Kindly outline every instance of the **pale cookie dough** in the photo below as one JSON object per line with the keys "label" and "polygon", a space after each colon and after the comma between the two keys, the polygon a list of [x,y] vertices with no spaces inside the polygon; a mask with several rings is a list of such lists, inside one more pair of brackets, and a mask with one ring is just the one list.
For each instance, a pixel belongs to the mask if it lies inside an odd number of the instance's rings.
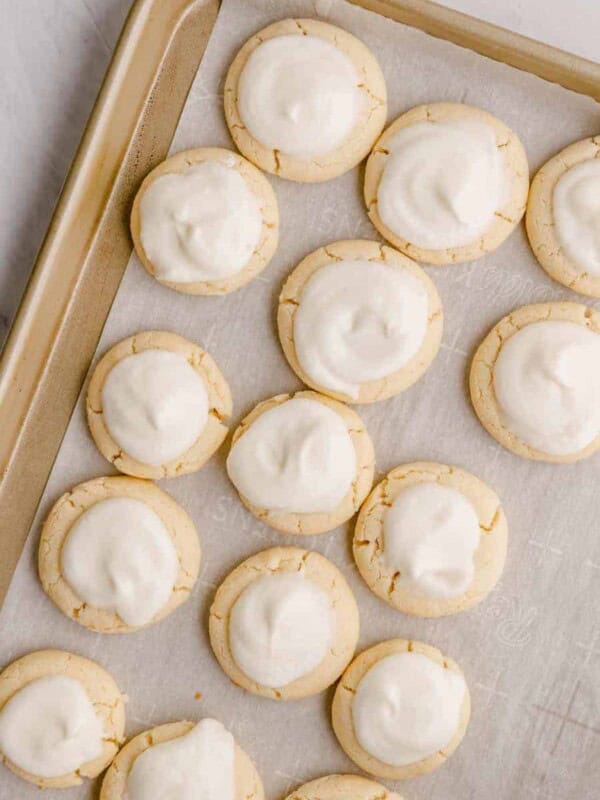
{"label": "pale cookie dough", "polygon": [[[199,470],[221,445],[228,432],[227,422],[232,412],[232,400],[228,384],[211,356],[194,343],[172,332],[160,331],[145,331],[123,340],[108,350],[95,367],[89,385],[86,404],[88,424],[93,438],[100,452],[121,472],[136,477],[154,479],[174,477]],[[109,430],[104,417],[102,396],[104,385],[112,369],[124,359],[135,354],[157,350],[179,354],[185,358],[204,384],[208,400],[208,412],[207,421],[194,444],[175,458],[161,465],[145,463],[130,456],[115,440]]]}
{"label": "pale cookie dough", "polygon": [[[119,752],[107,771],[102,783],[99,800],[126,800],[127,780],[136,758],[153,746],[174,740],[187,734],[195,727],[196,723],[189,721],[181,721],[161,725],[139,734],[130,740]],[[264,800],[264,793],[262,783],[254,765],[246,753],[236,743],[234,757],[235,789],[234,800]]]}
{"label": "pale cookie dough", "polygon": [[[347,402],[366,403],[383,400],[403,391],[421,377],[433,360],[440,346],[443,324],[443,315],[440,298],[432,281],[416,263],[390,247],[369,240],[350,240],[335,242],[315,250],[304,258],[286,280],[279,298],[278,327],[280,342],[289,364],[300,379],[315,390]],[[409,284],[399,289],[400,296],[404,290],[413,298],[407,298],[405,307],[383,307],[385,300],[378,291],[368,294],[369,274],[365,269],[365,292],[362,304],[355,303],[355,297],[344,298],[344,285],[335,298],[323,302],[310,326],[318,340],[313,345],[313,355],[320,356],[319,368],[340,384],[342,379],[353,384],[352,395],[318,382],[301,366],[293,328],[307,288],[315,276],[323,275],[323,268],[339,262],[351,266],[353,262],[372,263],[376,269],[383,264]],[[385,359],[397,357],[389,350],[410,348],[414,351],[400,367],[381,377],[361,382],[336,373],[335,355],[343,344],[342,354],[346,356],[341,372],[353,367],[361,357],[368,361],[365,351],[374,348],[372,353]],[[422,327],[416,343],[405,341],[411,338],[411,328],[397,332],[398,318]],[[356,327],[348,328],[347,315],[350,310],[356,319]],[[422,308],[417,308],[416,298],[411,295],[422,292]],[[329,343],[330,351],[322,349]]]}
{"label": "pale cookie dough", "polygon": [[[494,386],[494,370],[503,347],[514,334],[532,324],[546,321],[575,323],[596,334],[600,334],[600,312],[581,304],[566,302],[554,302],[521,307],[504,318],[488,333],[479,346],[473,359],[470,371],[470,391],[473,407],[483,426],[499,443],[516,454],[526,458],[557,463],[569,463],[591,456],[600,446],[600,432],[584,447],[576,452],[559,454],[542,451],[521,440],[504,422]],[[537,372],[540,379],[544,376],[548,385],[536,393],[540,401],[553,400],[546,391],[552,380],[556,395],[571,387],[560,375],[560,364],[554,365],[540,364]],[[589,380],[583,382],[588,388],[599,381],[598,365],[591,363],[588,369]],[[566,350],[560,361],[567,365],[575,366],[575,361]],[[527,369],[530,375],[534,375],[531,364]]]}
{"label": "pale cookie dough", "polygon": [[[38,555],[38,571],[43,588],[62,612],[75,621],[94,631],[104,633],[128,633],[158,622],[187,600],[197,578],[200,561],[200,547],[196,528],[187,513],[166,493],[150,482],[123,476],[97,478],[79,485],[63,495],[54,505],[42,529]],[[73,527],[89,509],[98,503],[109,498],[127,498],[141,502],[158,516],[170,535],[179,565],[177,575],[169,599],[154,615],[151,620],[141,625],[127,624],[116,612],[96,607],[82,600],[65,578],[61,556],[64,545]],[[124,528],[122,532],[125,537],[129,532]]]}
{"label": "pale cookie dough", "polygon": [[[265,268],[275,252],[278,241],[279,217],[276,197],[270,184],[260,171],[239,154],[223,148],[205,147],[181,152],[167,159],[154,169],[144,180],[135,198],[131,215],[131,232],[137,255],[147,271],[161,283],[182,293],[197,295],[221,295],[234,291],[249,282]],[[163,271],[154,264],[144,248],[143,214],[142,207],[146,193],[158,179],[166,175],[187,176],[196,166],[211,163],[236,171],[243,180],[251,195],[255,198],[262,220],[262,225],[258,239],[249,259],[241,269],[220,279],[185,281],[175,281],[161,275]],[[213,216],[201,217],[195,221],[192,214],[192,224],[201,241],[206,238],[203,227],[217,224]],[[227,233],[225,228],[214,234],[221,247],[226,246]]]}
{"label": "pale cookie dough", "polygon": [[[332,725],[339,742],[348,756],[358,767],[375,776],[389,780],[402,780],[425,774],[442,766],[462,741],[469,723],[470,713],[470,695],[459,666],[452,660],[446,657],[436,648],[421,642],[398,639],[391,639],[380,643],[364,651],[355,658],[341,678],[336,690],[332,707]],[[463,700],[457,715],[457,725],[447,744],[438,748],[433,754],[421,760],[397,766],[382,761],[368,753],[358,741],[354,723],[353,705],[361,682],[371,669],[390,656],[403,653],[418,654],[451,673],[451,680],[459,679],[464,688]],[[395,716],[405,722],[409,719],[414,727],[424,726],[420,735],[428,737],[437,711],[433,706],[415,707],[415,702],[422,694],[417,689],[417,695],[405,699],[397,694],[393,699],[381,697],[379,709],[384,716],[379,727],[380,736],[400,737],[402,747],[419,749],[422,745],[418,732],[414,732],[415,740],[410,742],[409,734],[404,738],[395,723]]]}
{"label": "pale cookie dough", "polygon": [[[398,117],[384,132],[375,145],[365,168],[364,197],[369,217],[379,232],[398,249],[415,260],[435,265],[443,265],[474,260],[496,249],[510,234],[519,222],[525,211],[529,186],[528,162],[523,146],[516,134],[497,118],[481,109],[464,104],[443,102],[415,107]],[[378,206],[378,194],[384,173],[392,158],[393,141],[398,133],[421,123],[486,124],[494,131],[497,149],[502,153],[506,179],[505,196],[491,216],[489,226],[474,239],[458,246],[436,247],[420,245],[410,241],[386,225],[381,218]],[[447,196],[450,187],[447,182],[460,180],[465,170],[457,171],[457,165],[452,159],[443,158],[439,165],[426,160],[416,163],[409,189],[414,192],[419,180],[423,180],[425,175],[432,183],[433,199],[426,205],[430,208],[434,198],[448,204],[448,218],[467,219],[479,212],[479,202],[470,207],[467,198]],[[447,167],[455,169],[455,175],[445,175],[442,170]],[[465,202],[465,208],[455,209],[454,203]]]}
{"label": "pale cookie dough", "polygon": [[[600,135],[574,143],[564,149],[543,165],[532,181],[527,208],[526,227],[531,247],[540,264],[551,277],[573,290],[592,297],[600,297],[600,192],[597,188],[600,184]],[[593,182],[587,189],[585,184],[566,187],[570,196],[570,202],[576,205],[571,210],[582,214],[581,222],[587,241],[583,243],[582,231],[575,229],[571,232],[580,246],[587,246],[595,255],[591,262],[576,253],[570,254],[572,246],[568,241],[561,241],[561,227],[556,217],[556,203],[569,199],[561,196],[564,182],[575,176],[574,168],[585,169],[584,164],[590,164],[594,171]]]}
{"label": "pale cookie dough", "polygon": [[69,774],[60,777],[44,778],[24,771],[0,752],[0,761],[20,777],[42,788],[65,788],[82,784],[82,778],[95,778],[110,764],[124,738],[125,714],[124,699],[111,675],[94,662],[80,656],[60,650],[42,650],[33,652],[13,662],[0,673],[0,716],[4,705],[22,689],[38,679],[57,676],[71,678],[79,683],[92,703],[96,714],[102,724],[103,731],[101,755]]}
{"label": "pale cookie dough", "polygon": [[[273,24],[258,32],[244,44],[232,63],[226,77],[224,93],[224,107],[227,124],[235,144],[244,155],[261,169],[287,179],[304,182],[325,181],[342,174],[357,165],[369,152],[384,126],[387,112],[387,98],[385,82],[378,64],[371,52],[362,42],[344,30],[324,22],[312,19],[287,19]],[[274,142],[268,146],[252,135],[244,123],[239,107],[240,83],[244,69],[261,44],[282,36],[315,37],[333,46],[346,57],[356,72],[356,83],[358,106],[354,124],[346,138],[327,152],[316,155],[300,155],[287,153]],[[321,77],[317,70],[317,66],[313,60],[306,69],[300,71],[289,68],[284,72],[291,99],[286,99],[280,112],[286,120],[295,119],[294,114],[304,115],[312,120],[323,105],[334,108],[326,99],[318,109],[310,107],[311,96]],[[328,74],[322,74],[326,81]]]}
{"label": "pale cookie dough", "polygon": [[332,774],[309,782],[299,787],[288,796],[285,800],[403,800],[400,796],[378,783],[357,775],[342,775]]}
{"label": "pale cookie dough", "polygon": [[[233,434],[231,449],[241,439],[259,417],[267,411],[293,398],[305,398],[322,404],[336,413],[344,422],[354,448],[356,459],[356,468],[355,477],[345,495],[332,513],[295,513],[283,512],[254,505],[238,490],[242,502],[256,517],[271,527],[283,533],[309,535],[330,531],[350,518],[357,512],[372,486],[374,470],[374,452],[371,439],[360,417],[352,410],[338,401],[310,391],[301,391],[293,395],[285,394],[279,395],[259,403],[242,421]],[[295,456],[293,452],[286,455],[286,459]]]}
{"label": "pale cookie dough", "polygon": [[[218,589],[210,611],[209,630],[212,648],[221,666],[233,683],[250,692],[276,700],[293,700],[319,693],[332,684],[341,674],[353,657],[359,634],[359,615],[354,597],[344,577],[331,562],[318,553],[292,547],[276,547],[255,554],[233,570]],[[254,588],[256,581],[267,580],[282,576],[302,578],[319,589],[331,602],[331,638],[322,660],[301,676],[283,686],[265,686],[248,677],[235,661],[231,644],[231,623],[236,605],[245,592]],[[279,652],[285,669],[285,660],[300,652],[304,664],[312,655],[308,648],[314,645],[314,637],[310,631],[298,631],[294,626],[294,619],[303,619],[302,609],[293,606],[292,601],[284,597],[281,604],[262,606],[255,627],[256,637],[248,636],[248,649],[272,646],[274,656]],[[316,626],[318,621],[311,617],[307,622]]]}
{"label": "pale cookie dough", "polygon": [[[435,617],[458,613],[480,602],[495,586],[503,571],[506,555],[508,530],[506,519],[497,496],[485,483],[473,475],[456,467],[431,462],[415,462],[396,467],[373,490],[361,508],[354,531],[353,552],[359,572],[371,590],[379,597],[400,611],[418,616]],[[457,541],[451,513],[445,519],[447,540],[434,539],[422,542],[422,552],[418,554],[418,543],[403,543],[408,552],[403,554],[407,571],[411,562],[424,571],[429,563],[430,574],[404,574],[386,559],[385,532],[386,517],[395,501],[406,489],[432,484],[457,491],[467,504],[466,515],[472,508],[473,522],[478,539],[466,541],[467,535]],[[470,581],[466,590],[459,584],[456,591],[447,591],[453,579],[452,570],[461,572],[458,580]],[[443,564],[451,574],[446,581]],[[441,574],[436,576],[436,564]],[[453,547],[457,556],[453,561]]]}

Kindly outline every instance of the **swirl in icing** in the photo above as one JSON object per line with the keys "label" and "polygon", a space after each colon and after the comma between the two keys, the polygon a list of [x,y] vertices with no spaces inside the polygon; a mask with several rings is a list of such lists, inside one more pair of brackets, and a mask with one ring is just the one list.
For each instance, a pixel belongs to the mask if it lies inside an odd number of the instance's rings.
{"label": "swirl in icing", "polygon": [[483,120],[458,119],[446,121],[416,123],[399,130],[387,146],[390,152],[378,187],[377,204],[380,219],[393,232],[416,247],[437,250],[445,250],[469,245],[485,234],[495,219],[495,213],[507,203],[509,190],[508,174],[502,153],[498,148],[494,129]]}
{"label": "swirl in icing", "polygon": [[454,598],[464,593],[472,583],[474,571],[473,557],[480,540],[480,529],[477,515],[472,505],[461,492],[451,487],[434,482],[425,482],[406,488],[395,498],[384,519],[384,536],[383,559],[389,570],[400,573],[396,586],[406,586],[435,598]]}
{"label": "swirl in icing", "polygon": [[334,511],[348,492],[356,476],[357,461],[353,443],[344,421],[336,412],[317,400],[296,397],[279,404],[262,413],[233,445],[227,460],[227,470],[230,478],[242,496],[256,507],[282,513],[329,513]]}
{"label": "swirl in icing", "polygon": [[356,125],[365,100],[359,86],[361,78],[349,57],[333,44],[316,36],[287,34],[266,40],[252,52],[240,76],[238,90],[238,108],[242,121],[253,138],[265,146],[293,157],[308,159],[328,155],[345,142]]}
{"label": "swirl in icing", "polygon": [[577,453],[593,442],[600,433],[600,336],[582,325],[568,321],[549,320],[532,323],[520,329],[504,342],[493,368],[493,385],[503,425],[511,431],[524,443],[542,452],[559,456]]}
{"label": "swirl in icing", "polygon": [[15,693],[7,702],[0,712],[0,752],[15,765],[31,775],[42,778],[56,778],[71,774],[87,763],[96,759],[103,753],[103,725],[96,713],[92,702],[80,682],[73,678],[61,675],[53,675],[33,680]]}
{"label": "swirl in icing", "polygon": [[379,761],[392,766],[403,766],[421,761],[449,744],[459,727],[467,686],[461,675],[436,663],[426,656],[416,652],[402,652],[386,656],[369,669],[358,685],[352,704],[352,715],[356,738],[363,749]]}
{"label": "swirl in icing", "polygon": [[220,281],[238,273],[246,266],[259,243],[263,222],[259,201],[235,166],[213,161],[207,161],[187,167],[183,172],[162,175],[152,182],[144,192],[140,204],[140,238],[147,257],[153,265],[155,276],[160,280],[183,283]]}
{"label": "swirl in icing", "polygon": [[200,436],[207,422],[209,406],[207,389],[202,379],[183,355],[166,350],[150,349],[123,358],[109,372],[102,388],[102,405],[104,422],[112,438],[127,455],[145,464],[156,465],[166,464],[187,452]]}
{"label": "swirl in icing", "polygon": [[582,162],[570,168],[559,178],[553,191],[552,206],[556,235],[565,254],[581,272],[600,277],[600,159],[595,158]]}
{"label": "swirl in icing", "polygon": [[61,550],[61,566],[64,577],[80,599],[94,607],[116,613],[128,625],[137,626],[149,623],[170,598],[179,570],[178,556],[172,539],[163,521],[151,508],[141,501],[124,497],[102,499],[83,513],[70,530]]}
{"label": "swirl in icing", "polygon": [[229,627],[229,639],[232,655],[239,668],[250,678],[260,685],[272,688],[280,688],[311,672],[321,663],[332,645],[334,633],[334,612],[330,596],[317,583],[297,572],[261,576],[251,583],[238,598],[231,611]]}
{"label": "swirl in icing", "polygon": [[332,263],[317,270],[304,286],[294,318],[293,332],[296,355],[303,370],[316,385],[345,395],[352,399],[357,399],[361,384],[388,376],[405,366],[419,350],[425,338],[428,324],[429,302],[425,285],[412,273],[389,266],[382,262],[355,260]]}

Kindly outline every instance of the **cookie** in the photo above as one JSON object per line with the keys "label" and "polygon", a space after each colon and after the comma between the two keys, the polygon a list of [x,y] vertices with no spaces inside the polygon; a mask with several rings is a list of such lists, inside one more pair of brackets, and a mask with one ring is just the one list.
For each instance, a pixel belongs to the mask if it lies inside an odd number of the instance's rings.
{"label": "cookie", "polygon": [[200,547],[195,526],[185,511],[166,493],[149,481],[120,476],[96,478],[79,485],[59,498],[43,525],[38,554],[38,568],[42,586],[52,600],[65,615],[93,631],[104,633],[128,633],[158,622],[187,600],[197,578],[200,561]]}
{"label": "cookie", "polygon": [[371,488],[374,469],[374,454],[372,442],[361,420],[356,413],[340,402],[316,393],[304,391],[294,395],[282,394],[260,403],[245,418],[233,434],[231,449],[227,461],[227,472],[245,506],[264,523],[281,532],[292,534],[316,534],[331,530],[347,520],[356,512]]}
{"label": "cookie", "polygon": [[222,148],[208,147],[180,152],[161,163],[145,178],[134,200],[131,217],[131,232],[136,252],[145,269],[161,283],[180,292],[195,295],[222,295],[233,291],[248,283],[267,266],[277,247],[279,223],[277,200],[271,185],[260,171],[240,155]]}
{"label": "cookie", "polygon": [[516,454],[529,459],[560,463],[570,463],[587,457],[600,448],[600,312],[583,305],[566,302],[554,302],[521,307],[502,319],[483,340],[476,352],[470,369],[470,391],[473,407],[483,426],[499,443]]}
{"label": "cookie", "polygon": [[286,798],[286,800],[403,800],[400,796],[388,790],[383,786],[363,777],[356,775],[328,775],[309,782],[299,787]]}
{"label": "cookie", "polygon": [[177,476],[199,470],[220,446],[228,432],[227,421],[233,411],[229,387],[211,356],[195,344],[174,333],[162,331],[148,331],[136,334],[116,344],[100,359],[93,372],[88,389],[86,408],[89,428],[99,451],[121,472],[135,477],[155,479]]}
{"label": "cookie", "polygon": [[458,103],[435,103],[415,107],[398,117],[384,132],[373,149],[365,168],[364,195],[369,217],[379,232],[399,250],[415,260],[436,265],[449,264],[474,260],[494,250],[509,236],[524,215],[529,185],[527,157],[519,138],[504,123],[482,109]]}
{"label": "cookie", "polygon": [[322,21],[311,19],[287,19],[275,23],[258,32],[245,43],[230,66],[225,82],[224,97],[225,117],[233,140],[243,155],[263,170],[294,181],[313,182],[329,180],[353,168],[367,155],[384,126],[387,109],[385,82],[377,61],[365,45],[346,31]]}
{"label": "cookie", "polygon": [[430,365],[440,346],[443,324],[441,302],[434,284],[416,263],[389,247],[367,239],[335,242],[315,250],[303,259],[286,280],[279,299],[278,328],[280,341],[289,364],[301,380],[317,391],[347,402],[368,403],[388,398],[403,391],[415,382]]}
{"label": "cookie", "polygon": [[531,247],[539,263],[552,278],[577,292],[593,297],[600,297],[600,235],[598,231],[598,221],[600,189],[600,137],[591,137],[568,146],[544,164],[533,179],[527,207],[526,228]]}
{"label": "cookie", "polygon": [[343,576],[334,565],[320,554],[292,547],[276,547],[258,553],[243,562],[226,578],[217,591],[209,616],[210,641],[217,660],[234,684],[252,693],[277,700],[292,700],[319,693],[332,684],[341,674],[353,656],[359,633],[359,614],[353,595]]}
{"label": "cookie", "polygon": [[[139,757],[144,753],[150,752],[152,748],[176,741],[190,734],[197,726],[197,722],[181,721],[161,725],[139,734],[130,740],[120,751],[112,763],[103,780],[99,800],[136,800],[137,795],[128,792],[128,780]],[[264,800],[264,794],[261,780],[251,760],[237,743],[233,742],[233,800]],[[168,770],[160,770],[153,764],[155,772],[149,772],[149,776],[156,776],[159,781],[164,777],[168,777]],[[211,766],[194,754],[195,758],[191,765],[199,768]],[[222,764],[213,750],[212,756],[217,770],[222,770]],[[203,787],[198,785],[198,791],[202,792]],[[215,723],[215,720],[202,720],[208,722]],[[177,788],[181,791],[182,787],[178,784]],[[209,755],[209,751],[200,755]]]}
{"label": "cookie", "polygon": [[420,642],[392,639],[371,647],[355,658],[342,677],[335,693],[332,710],[332,724],[339,743],[352,761],[367,773],[389,780],[407,779],[427,773],[441,766],[459,745],[466,731],[470,715],[470,695],[460,668],[436,648]]}
{"label": "cookie", "polygon": [[[96,663],[75,654],[57,650],[41,650],[29,654],[13,662],[0,673],[0,760],[18,776],[42,788],[65,788],[82,784],[82,778],[94,778],[104,770],[113,759],[123,738],[125,720],[124,699],[111,676]],[[36,768],[46,773],[34,772]]]}
{"label": "cookie", "polygon": [[498,496],[480,479],[456,467],[436,463],[416,462],[395,467],[373,490],[361,508],[354,531],[353,554],[360,574],[374,594],[400,611],[417,616],[434,617],[458,613],[478,603],[494,588],[502,573],[506,556],[508,528]]}

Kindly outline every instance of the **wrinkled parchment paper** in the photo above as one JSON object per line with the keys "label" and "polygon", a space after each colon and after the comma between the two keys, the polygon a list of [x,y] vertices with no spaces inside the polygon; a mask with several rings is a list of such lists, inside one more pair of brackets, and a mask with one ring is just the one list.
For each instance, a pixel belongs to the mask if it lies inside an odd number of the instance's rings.
{"label": "wrinkled parchment paper", "polygon": [[[451,618],[430,621],[407,617],[385,605],[369,592],[354,568],[349,545],[351,525],[314,538],[288,539],[258,523],[241,505],[223,470],[227,444],[202,472],[164,482],[164,487],[193,515],[201,537],[203,557],[200,579],[188,604],[156,626],[137,634],[111,637],[93,634],[61,615],[43,593],[36,576],[35,559],[40,523],[57,497],[76,482],[112,472],[87,433],[82,402],[77,406],[0,618],[0,664],[36,648],[57,647],[83,654],[108,668],[128,697],[127,736],[166,721],[214,715],[224,722],[255,761],[264,781],[267,800],[280,800],[298,784],[329,772],[358,772],[336,743],[328,719],[333,690],[299,702],[279,704],[244,693],[229,682],[212,656],[207,635],[207,613],[216,586],[239,561],[261,549],[286,542],[313,548],[330,557],[348,577],[362,613],[361,649],[388,637],[411,637],[435,644],[462,664],[472,692],[473,718],[462,746],[443,768],[428,776],[393,786],[409,800],[592,800],[600,795],[600,457],[568,467],[524,461],[501,448],[483,431],[469,404],[465,388],[467,366],[477,342],[500,317],[521,304],[562,299],[585,300],[553,283],[535,263],[521,226],[497,252],[472,264],[427,269],[440,291],[446,315],[442,349],[426,375],[407,392],[386,402],[359,408],[375,443],[378,477],[399,463],[424,459],[458,464],[485,479],[502,497],[510,527],[509,557],[501,584],[480,607]],[[356,34],[377,54],[389,87],[389,121],[413,105],[429,101],[464,101],[490,110],[519,132],[534,170],[567,143],[599,132],[600,112],[594,101],[338,0],[226,0],[177,130],[172,150],[207,145],[231,146],[221,110],[225,69],[247,37],[270,22],[290,16],[319,16]],[[272,178],[281,210],[281,244],[269,268],[248,286],[224,298],[188,298],[158,285],[132,257],[100,344],[100,354],[123,337],[147,328],[171,329],[198,342],[214,356],[233,390],[235,423],[261,399],[301,387],[284,360],[277,340],[274,320],[277,297],[284,277],[308,251],[339,238],[377,238],[361,203],[362,168],[322,185],[299,185]],[[39,798],[39,791],[0,769],[0,800]],[[44,792],[44,798],[94,798],[98,788],[87,783],[77,790]]]}

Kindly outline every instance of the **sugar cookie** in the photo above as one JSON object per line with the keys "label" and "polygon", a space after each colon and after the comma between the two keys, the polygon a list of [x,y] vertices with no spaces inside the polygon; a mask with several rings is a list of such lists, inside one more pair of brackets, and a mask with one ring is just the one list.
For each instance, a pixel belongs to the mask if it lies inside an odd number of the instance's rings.
{"label": "sugar cookie", "polygon": [[314,392],[299,392],[294,395],[280,395],[259,403],[241,423],[234,433],[227,463],[228,474],[246,507],[266,524],[284,533],[299,534],[315,534],[331,530],[347,520],[357,511],[373,484],[374,454],[371,439],[358,415],[342,403]]}
{"label": "sugar cookie", "polygon": [[161,283],[183,293],[199,295],[220,295],[236,290],[250,281],[267,266],[277,247],[279,222],[277,200],[271,185],[260,171],[237,153],[222,148],[208,147],[180,152],[161,163],[145,178],[134,200],[131,217],[131,232],[137,255],[147,271]]}
{"label": "sugar cookie", "polygon": [[104,770],[114,757],[123,738],[125,721],[124,700],[112,677],[96,663],[75,654],[57,650],[43,650],[31,653],[13,662],[0,673],[0,760],[18,776],[42,788],[64,788],[82,784],[82,778],[94,778]]}
{"label": "sugar cookie", "polygon": [[359,614],[353,595],[343,576],[333,564],[318,553],[292,547],[276,547],[257,553],[235,568],[218,589],[210,611],[209,629],[212,648],[223,670],[235,684],[252,693],[279,700],[297,699],[321,692],[338,678],[352,658],[359,635]]}
{"label": "sugar cookie", "polygon": [[324,181],[342,174],[358,164],[368,153],[384,126],[387,108],[385,82],[377,61],[365,45],[346,31],[322,21],[311,19],[288,19],[272,24],[258,32],[245,43],[230,66],[225,83],[224,106],[227,124],[235,144],[248,159],[262,169],[288,179],[306,182]]}
{"label": "sugar cookie", "polygon": [[38,555],[38,569],[43,588],[63,613],[91,630],[104,633],[122,633],[134,631],[159,621],[187,600],[197,577],[200,563],[200,547],[195,526],[184,510],[166,493],[150,482],[123,476],[97,478],[75,487],[56,502],[43,526]]}
{"label": "sugar cookie", "polygon": [[286,280],[279,299],[278,318],[279,339],[289,364],[299,377],[315,390],[345,401],[363,403],[378,401],[399,393],[414,383],[430,365],[440,346],[443,323],[441,302],[434,284],[416,263],[389,247],[367,239],[335,242],[320,248],[304,258]]}
{"label": "sugar cookie", "polygon": [[434,103],[413,108],[396,119],[382,134],[368,160],[365,174],[364,195],[369,217],[380,233],[402,252],[418,261],[439,265],[473,260],[493,251],[508,237],[522,217],[525,210],[529,185],[527,158],[520,140],[504,123],[482,109],[458,103]]}
{"label": "sugar cookie", "polygon": [[[261,780],[252,762],[221,723],[214,719],[206,718],[197,723],[184,721],[160,725],[137,735],[120,750],[104,777],[99,800],[146,800],[150,786],[157,796],[164,797],[176,790],[179,800],[190,800],[206,794],[207,800],[263,800],[264,794]],[[174,758],[178,765],[185,764],[187,781],[183,782],[177,770],[169,771],[169,764]]]}
{"label": "sugar cookie", "polygon": [[373,775],[390,780],[406,779],[427,773],[441,766],[459,745],[466,731],[470,715],[470,696],[463,674],[455,663],[427,644],[394,638],[371,647],[355,658],[342,677],[335,693],[332,710],[332,722],[335,733],[346,754],[363,770]]}
{"label": "sugar cookie", "polygon": [[419,616],[434,617],[460,612],[480,602],[493,588],[499,579],[505,563],[507,543],[507,523],[497,495],[477,477],[456,467],[428,462],[416,462],[395,467],[374,489],[362,507],[357,520],[353,544],[354,557],[360,573],[371,590],[379,597],[402,612]]}
{"label": "sugar cookie", "polygon": [[299,787],[288,796],[285,800],[403,800],[400,796],[393,792],[389,791],[383,786],[373,781],[357,775],[339,775],[333,774],[311,781]]}
{"label": "sugar cookie", "polygon": [[538,261],[551,277],[573,290],[592,297],[600,297],[600,137],[593,137],[571,144],[545,163],[533,179],[527,207],[526,228],[531,246]]}
{"label": "sugar cookie", "polygon": [[161,331],[148,331],[133,335],[112,347],[96,365],[89,384],[86,409],[89,428],[99,450],[119,471],[136,477],[157,479],[185,474],[200,469],[223,442],[228,430],[226,423],[232,412],[231,394],[226,381],[210,355],[195,344],[174,333]]}
{"label": "sugar cookie", "polygon": [[556,302],[521,307],[500,321],[483,340],[474,356],[470,373],[470,389],[473,406],[483,426],[502,445],[522,457],[552,462],[573,462],[589,456],[600,447],[600,312],[583,305],[566,302]]}

